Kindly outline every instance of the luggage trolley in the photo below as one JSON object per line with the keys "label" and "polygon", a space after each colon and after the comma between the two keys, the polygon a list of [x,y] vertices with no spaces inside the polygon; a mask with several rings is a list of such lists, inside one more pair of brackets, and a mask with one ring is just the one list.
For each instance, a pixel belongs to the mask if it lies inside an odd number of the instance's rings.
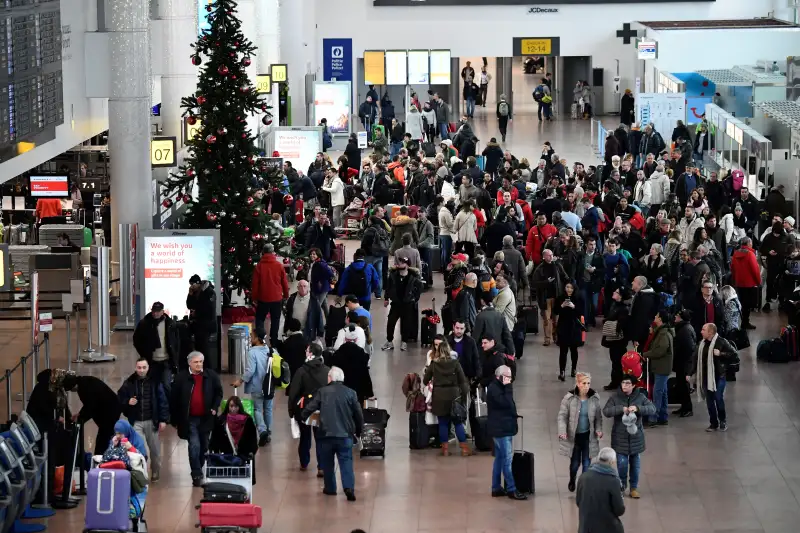
{"label": "luggage trolley", "polygon": [[209,483],[226,483],[239,486],[245,488],[252,502],[253,478],[253,462],[250,460],[244,460],[243,464],[237,465],[233,464],[239,458],[234,456],[215,454],[208,454],[203,469],[204,476]]}

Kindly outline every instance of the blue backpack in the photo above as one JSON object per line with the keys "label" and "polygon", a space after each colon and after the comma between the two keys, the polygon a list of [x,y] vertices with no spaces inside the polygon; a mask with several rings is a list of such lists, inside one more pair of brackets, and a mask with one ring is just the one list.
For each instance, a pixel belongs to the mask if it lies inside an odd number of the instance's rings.
{"label": "blue backpack", "polygon": [[662,311],[668,311],[672,309],[674,305],[674,296],[670,293],[666,292],[662,292],[659,296],[660,296],[659,310]]}

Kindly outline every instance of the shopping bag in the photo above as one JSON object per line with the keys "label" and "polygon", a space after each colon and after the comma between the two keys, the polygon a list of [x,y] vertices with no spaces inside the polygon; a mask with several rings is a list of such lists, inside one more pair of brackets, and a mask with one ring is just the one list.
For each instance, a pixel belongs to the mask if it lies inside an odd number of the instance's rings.
{"label": "shopping bag", "polygon": [[299,439],[300,437],[300,429],[299,424],[295,418],[290,418],[290,425],[292,437],[294,439]]}

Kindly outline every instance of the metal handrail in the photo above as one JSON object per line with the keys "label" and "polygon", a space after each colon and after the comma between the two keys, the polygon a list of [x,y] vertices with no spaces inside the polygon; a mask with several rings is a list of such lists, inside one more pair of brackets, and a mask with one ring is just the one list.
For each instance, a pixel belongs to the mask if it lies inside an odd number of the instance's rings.
{"label": "metal handrail", "polygon": [[[46,368],[50,368],[49,345],[49,334],[45,332],[43,340],[38,343],[35,347],[19,360],[15,366],[9,369],[6,369],[0,377],[0,383],[5,382],[7,406],[7,419],[10,421],[12,413],[12,376],[17,370],[21,368],[22,376],[22,391],[23,411],[26,406],[27,400],[27,363],[29,359],[33,358],[34,374],[38,374],[38,357],[41,347],[45,345],[46,361],[45,360]],[[36,376],[33,379],[35,382]]]}

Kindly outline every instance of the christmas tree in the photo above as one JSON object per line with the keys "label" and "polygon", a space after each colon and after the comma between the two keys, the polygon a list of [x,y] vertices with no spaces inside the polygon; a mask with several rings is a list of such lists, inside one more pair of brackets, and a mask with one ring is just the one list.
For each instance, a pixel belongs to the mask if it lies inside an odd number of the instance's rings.
{"label": "christmas tree", "polygon": [[[268,171],[266,165],[259,162],[259,153],[253,133],[248,128],[247,117],[264,112],[262,120],[267,125],[272,122],[271,108],[261,101],[245,70],[254,59],[256,48],[242,33],[240,20],[236,16],[236,2],[229,0],[216,0],[207,6],[209,26],[193,46],[193,55],[189,58],[195,65],[202,66],[196,93],[182,99],[183,115],[190,125],[199,126],[197,136],[187,141],[189,157],[165,183],[170,196],[163,202],[167,208],[175,201],[188,204],[180,227],[195,229],[219,229],[221,234],[222,278],[216,282],[227,296],[239,289],[249,291],[254,267],[259,261],[263,245],[269,241],[281,255],[288,256],[289,243],[281,229],[270,222],[267,205],[276,190],[283,189],[283,176],[279,169]],[[189,194],[196,179],[200,195],[195,202]],[[259,193],[259,189],[266,189],[266,194]]]}

